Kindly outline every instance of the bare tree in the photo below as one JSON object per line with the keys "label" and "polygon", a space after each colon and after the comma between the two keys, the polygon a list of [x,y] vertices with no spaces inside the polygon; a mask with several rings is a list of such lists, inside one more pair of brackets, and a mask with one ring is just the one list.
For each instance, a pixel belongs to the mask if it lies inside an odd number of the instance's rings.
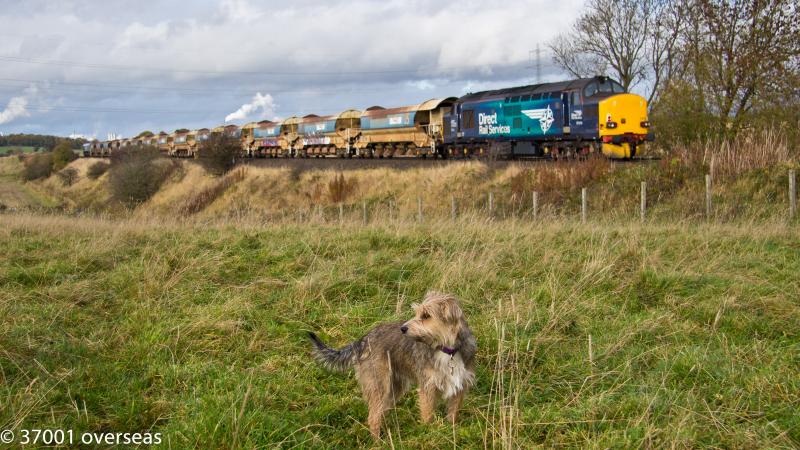
{"label": "bare tree", "polygon": [[641,81],[645,77],[646,65],[645,52],[653,0],[589,0],[584,14],[578,18],[571,32],[558,38],[549,45],[556,64],[576,76],[580,77],[596,75],[610,69],[622,85],[627,89]]}
{"label": "bare tree", "polygon": [[628,90],[641,84],[647,92],[648,101],[652,102],[666,80],[673,79],[685,66],[680,62],[678,50],[686,23],[685,9],[689,0],[589,0],[586,6],[586,12],[577,19],[570,32],[557,38],[549,44],[556,65],[578,77],[606,74],[615,78]]}
{"label": "bare tree", "polygon": [[646,45],[647,64],[646,77],[649,87],[648,103],[652,104],[658,97],[662,90],[676,79],[682,78],[686,71],[686,61],[682,49],[685,43],[686,30],[689,24],[689,13],[692,9],[691,0],[653,0],[651,11],[651,27],[648,31],[648,37]]}
{"label": "bare tree", "polygon": [[696,0],[697,21],[690,36],[691,42],[694,82],[705,94],[709,108],[719,119],[720,133],[738,129],[743,118],[757,102],[758,97],[781,91],[797,90],[797,61],[800,54],[800,24],[798,20],[799,0]]}

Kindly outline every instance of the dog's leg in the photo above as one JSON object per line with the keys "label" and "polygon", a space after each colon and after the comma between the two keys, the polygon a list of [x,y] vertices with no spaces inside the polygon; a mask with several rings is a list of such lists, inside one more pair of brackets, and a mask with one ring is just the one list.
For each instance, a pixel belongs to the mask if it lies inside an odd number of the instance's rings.
{"label": "dog's leg", "polygon": [[438,393],[435,387],[426,387],[422,385],[418,388],[419,400],[419,405],[421,416],[422,423],[429,423],[432,421],[437,401]]}
{"label": "dog's leg", "polygon": [[462,390],[453,396],[449,398],[448,403],[448,412],[447,416],[448,420],[451,424],[455,424],[458,412],[462,404],[465,393],[465,390]]}
{"label": "dog's leg", "polygon": [[368,403],[369,413],[368,420],[368,424],[371,434],[375,440],[379,440],[380,436],[382,421],[385,409],[385,407],[382,400],[376,399],[371,399]]}
{"label": "dog's leg", "polygon": [[357,372],[363,395],[368,407],[369,412],[368,419],[368,426],[373,437],[376,441],[380,439],[381,429],[384,414],[393,406],[390,374],[384,365],[378,364],[367,364],[358,367]]}

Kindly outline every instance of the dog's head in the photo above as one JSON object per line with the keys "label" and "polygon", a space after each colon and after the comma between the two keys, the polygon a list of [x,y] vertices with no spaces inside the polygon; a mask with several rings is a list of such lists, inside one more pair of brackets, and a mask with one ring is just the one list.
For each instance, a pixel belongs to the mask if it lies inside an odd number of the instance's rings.
{"label": "dog's head", "polygon": [[456,340],[463,321],[463,313],[455,296],[432,291],[427,293],[422,303],[412,305],[416,316],[401,325],[401,332],[407,336],[431,346],[452,346]]}

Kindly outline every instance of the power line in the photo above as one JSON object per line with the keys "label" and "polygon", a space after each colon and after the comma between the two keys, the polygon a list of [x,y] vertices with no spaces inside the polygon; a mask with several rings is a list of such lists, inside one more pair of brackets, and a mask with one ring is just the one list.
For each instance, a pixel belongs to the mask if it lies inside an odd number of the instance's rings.
{"label": "power line", "polygon": [[541,54],[540,45],[541,44],[537,43],[536,48],[536,80],[537,84],[542,82],[541,71]]}
{"label": "power line", "polygon": [[[99,113],[124,113],[157,114],[224,114],[217,110],[162,110],[140,109],[118,108],[97,108],[79,105],[77,106],[41,106],[28,108],[29,111],[46,112],[54,111],[61,112],[76,112]],[[322,109],[298,108],[298,110],[314,111],[315,113],[328,114],[341,113],[345,109]],[[280,111],[272,111],[276,114],[281,115],[299,115],[297,111],[290,111],[282,110]]]}
{"label": "power line", "polygon": [[312,95],[321,94],[355,93],[360,92],[385,92],[386,88],[380,89],[376,88],[372,89],[357,88],[324,90],[306,89],[271,89],[262,87],[244,88],[191,88],[163,87],[152,86],[122,85],[95,83],[80,83],[45,80],[30,80],[22,79],[0,78],[0,85],[12,87],[20,87],[16,85],[2,82],[37,84],[37,88],[49,90],[53,90],[53,86],[45,86],[49,83],[63,87],[74,87],[74,91],[83,88],[103,89],[102,93],[134,93],[139,90],[152,90],[162,92],[180,92],[194,94],[202,94],[210,92],[239,93],[247,93],[251,94],[256,91],[272,94],[283,94],[288,93]]}
{"label": "power line", "polygon": [[402,74],[417,74],[422,75],[426,72],[430,74],[441,74],[445,72],[473,69],[497,68],[508,67],[489,64],[444,68],[431,68],[376,70],[369,70],[311,71],[245,71],[223,70],[175,69],[168,69],[145,66],[120,65],[89,63],[65,60],[51,60],[3,55],[0,55],[0,61],[19,63],[62,66],[104,70],[129,71],[142,71],[162,73],[187,73],[221,75],[221,74],[244,75],[273,76],[330,76],[353,75]]}
{"label": "power line", "polygon": [[347,75],[380,74],[418,73],[421,69],[354,71],[248,71],[216,70],[178,69],[166,69],[143,66],[115,65],[77,62],[73,61],[59,60],[48,60],[0,55],[0,61],[34,64],[51,65],[95,69],[125,71],[142,71],[168,73],[224,74],[245,75],[257,75],[266,76],[270,75],[287,76],[294,76],[315,75],[324,76]]}

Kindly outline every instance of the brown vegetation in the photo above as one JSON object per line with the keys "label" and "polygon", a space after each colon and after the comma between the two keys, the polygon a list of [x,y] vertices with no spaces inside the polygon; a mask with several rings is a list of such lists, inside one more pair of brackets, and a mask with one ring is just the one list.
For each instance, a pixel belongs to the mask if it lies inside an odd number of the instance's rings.
{"label": "brown vegetation", "polygon": [[30,181],[49,177],[53,170],[53,154],[48,152],[49,153],[43,153],[35,154],[25,157],[24,162],[24,168],[23,177],[25,181]]}
{"label": "brown vegetation", "polygon": [[87,170],[87,177],[92,180],[95,180],[100,177],[108,171],[109,164],[101,161],[98,161],[89,166]]}
{"label": "brown vegetation", "polygon": [[122,203],[132,206],[137,205],[147,200],[158,191],[163,183],[176,166],[175,161],[163,160],[164,164],[159,164],[161,157],[159,150],[154,147],[143,147],[120,149],[112,154],[109,172],[109,186],[113,199]]}
{"label": "brown vegetation", "polygon": [[335,178],[328,183],[328,192],[331,203],[340,203],[344,202],[352,195],[358,184],[357,180],[353,179],[346,179],[343,173],[340,172]]}
{"label": "brown vegetation", "polygon": [[76,168],[71,167],[67,167],[56,173],[63,185],[68,187],[73,185],[78,179],[78,172]]}
{"label": "brown vegetation", "polygon": [[212,133],[199,147],[197,154],[197,160],[209,173],[219,176],[223,175],[234,167],[241,158],[241,145],[236,138],[220,133]]}
{"label": "brown vegetation", "polygon": [[233,185],[244,180],[248,170],[243,166],[229,172],[223,177],[218,179],[214,183],[189,197],[185,201],[178,209],[179,215],[191,215],[203,210],[228,190]]}

